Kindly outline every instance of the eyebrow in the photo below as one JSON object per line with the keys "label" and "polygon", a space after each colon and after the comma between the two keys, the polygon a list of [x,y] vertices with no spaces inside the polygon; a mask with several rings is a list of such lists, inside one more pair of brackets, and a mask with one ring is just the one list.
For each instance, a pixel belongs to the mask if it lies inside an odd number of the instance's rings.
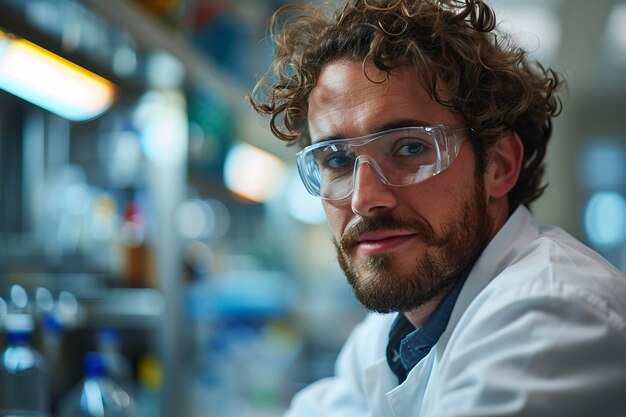
{"label": "eyebrow", "polygon": [[[435,123],[420,120],[416,119],[406,118],[386,122],[380,125],[375,125],[374,128],[367,132],[364,136],[384,131],[399,128],[410,127],[414,127],[431,126]],[[327,141],[341,139],[350,139],[340,135],[329,135],[321,138],[317,140],[312,140],[312,144],[325,142]]]}

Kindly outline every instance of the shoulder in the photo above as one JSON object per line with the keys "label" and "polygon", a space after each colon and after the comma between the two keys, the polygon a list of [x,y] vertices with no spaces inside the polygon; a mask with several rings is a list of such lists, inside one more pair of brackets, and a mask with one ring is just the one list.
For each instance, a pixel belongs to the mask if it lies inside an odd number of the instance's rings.
{"label": "shoulder", "polygon": [[[511,415],[564,415],[572,416],[593,415],[599,406],[609,411],[604,415],[621,415],[626,404],[623,395],[626,377],[626,280],[623,275],[593,251],[558,229],[542,229],[538,236],[527,244],[517,248],[515,256],[478,294],[463,313],[440,357],[435,395],[438,407],[452,414],[451,410],[509,410]],[[485,415],[480,413],[466,415]]]}
{"label": "shoulder", "polygon": [[530,267],[535,264],[535,269],[548,267],[550,276],[557,276],[564,273],[573,277],[584,274],[611,279],[615,278],[624,279],[623,274],[596,252],[558,227],[541,226],[538,237],[523,248],[520,249],[519,253],[513,260],[510,267]]}
{"label": "shoulder", "polygon": [[485,338],[499,340],[500,348],[504,348],[536,343],[536,347],[547,349],[553,347],[564,348],[568,345],[589,343],[601,351],[603,345],[612,350],[607,344],[617,342],[621,349],[626,349],[626,277],[598,254],[558,228],[542,228],[537,237],[522,247],[518,247],[514,257],[474,298],[463,313],[450,338],[450,348],[476,343],[482,344]]}
{"label": "shoulder", "polygon": [[619,327],[626,328],[626,277],[606,260],[597,253],[559,228],[541,228],[539,236],[520,251],[510,264],[499,274],[491,282],[477,298],[493,298],[487,305],[494,303],[496,307],[504,302],[529,303],[543,301],[555,304],[559,300],[564,303],[573,303],[578,308],[590,309]]}
{"label": "shoulder", "polygon": [[[463,348],[473,344],[482,345],[485,340],[498,341],[496,349],[510,348],[534,343],[544,349],[555,347],[564,348],[568,345],[589,343],[600,350],[604,347],[613,350],[608,344],[616,343],[626,352],[626,277],[598,254],[562,230],[551,227],[540,227],[534,237],[525,241],[523,245],[515,245],[507,252],[508,260],[488,281],[467,304],[451,331],[448,349]],[[598,334],[605,335],[599,339]]]}

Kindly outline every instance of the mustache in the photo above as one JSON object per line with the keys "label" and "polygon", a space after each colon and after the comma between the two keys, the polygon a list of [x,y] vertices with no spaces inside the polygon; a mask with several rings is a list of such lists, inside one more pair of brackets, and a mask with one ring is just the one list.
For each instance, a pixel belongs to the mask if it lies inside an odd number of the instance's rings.
{"label": "mustache", "polygon": [[347,227],[339,242],[339,246],[345,251],[352,246],[356,244],[356,241],[361,234],[368,232],[373,232],[381,230],[411,230],[422,240],[427,244],[434,245],[439,245],[437,237],[431,226],[424,220],[417,218],[406,219],[393,217],[392,215],[387,214],[374,218],[369,218],[361,217],[353,224]]}

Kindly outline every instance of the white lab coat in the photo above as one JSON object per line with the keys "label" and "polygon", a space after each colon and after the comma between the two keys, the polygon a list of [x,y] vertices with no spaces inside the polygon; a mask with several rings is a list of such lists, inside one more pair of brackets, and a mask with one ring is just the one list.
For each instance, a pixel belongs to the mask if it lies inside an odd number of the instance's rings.
{"label": "white lab coat", "polygon": [[626,278],[597,254],[558,228],[537,226],[525,207],[519,207],[489,244],[470,273],[454,308],[448,325],[439,341],[425,358],[415,366],[401,386],[387,365],[385,353],[389,330],[396,315],[370,315],[354,329],[339,355],[334,376],[314,383],[296,395],[285,417],[474,417],[501,416],[548,417],[626,417]]}

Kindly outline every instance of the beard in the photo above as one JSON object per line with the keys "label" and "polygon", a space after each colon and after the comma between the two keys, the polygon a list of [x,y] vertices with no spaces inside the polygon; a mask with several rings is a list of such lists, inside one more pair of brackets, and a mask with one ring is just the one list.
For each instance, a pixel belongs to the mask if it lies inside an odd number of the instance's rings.
{"label": "beard", "polygon": [[[427,222],[420,218],[395,218],[388,214],[374,218],[362,218],[346,230],[340,241],[334,240],[339,263],[351,285],[357,299],[369,310],[380,313],[399,312],[407,312],[423,305],[450,289],[463,275],[469,271],[491,238],[492,221],[488,214],[483,181],[478,181],[459,211],[454,213],[441,227],[441,232],[437,233]],[[366,231],[393,230],[411,230],[425,245],[424,253],[417,256],[414,270],[407,273],[394,273],[394,265],[398,263],[400,254],[384,254],[368,256],[361,265],[355,264],[349,255],[355,246],[357,237]]]}

